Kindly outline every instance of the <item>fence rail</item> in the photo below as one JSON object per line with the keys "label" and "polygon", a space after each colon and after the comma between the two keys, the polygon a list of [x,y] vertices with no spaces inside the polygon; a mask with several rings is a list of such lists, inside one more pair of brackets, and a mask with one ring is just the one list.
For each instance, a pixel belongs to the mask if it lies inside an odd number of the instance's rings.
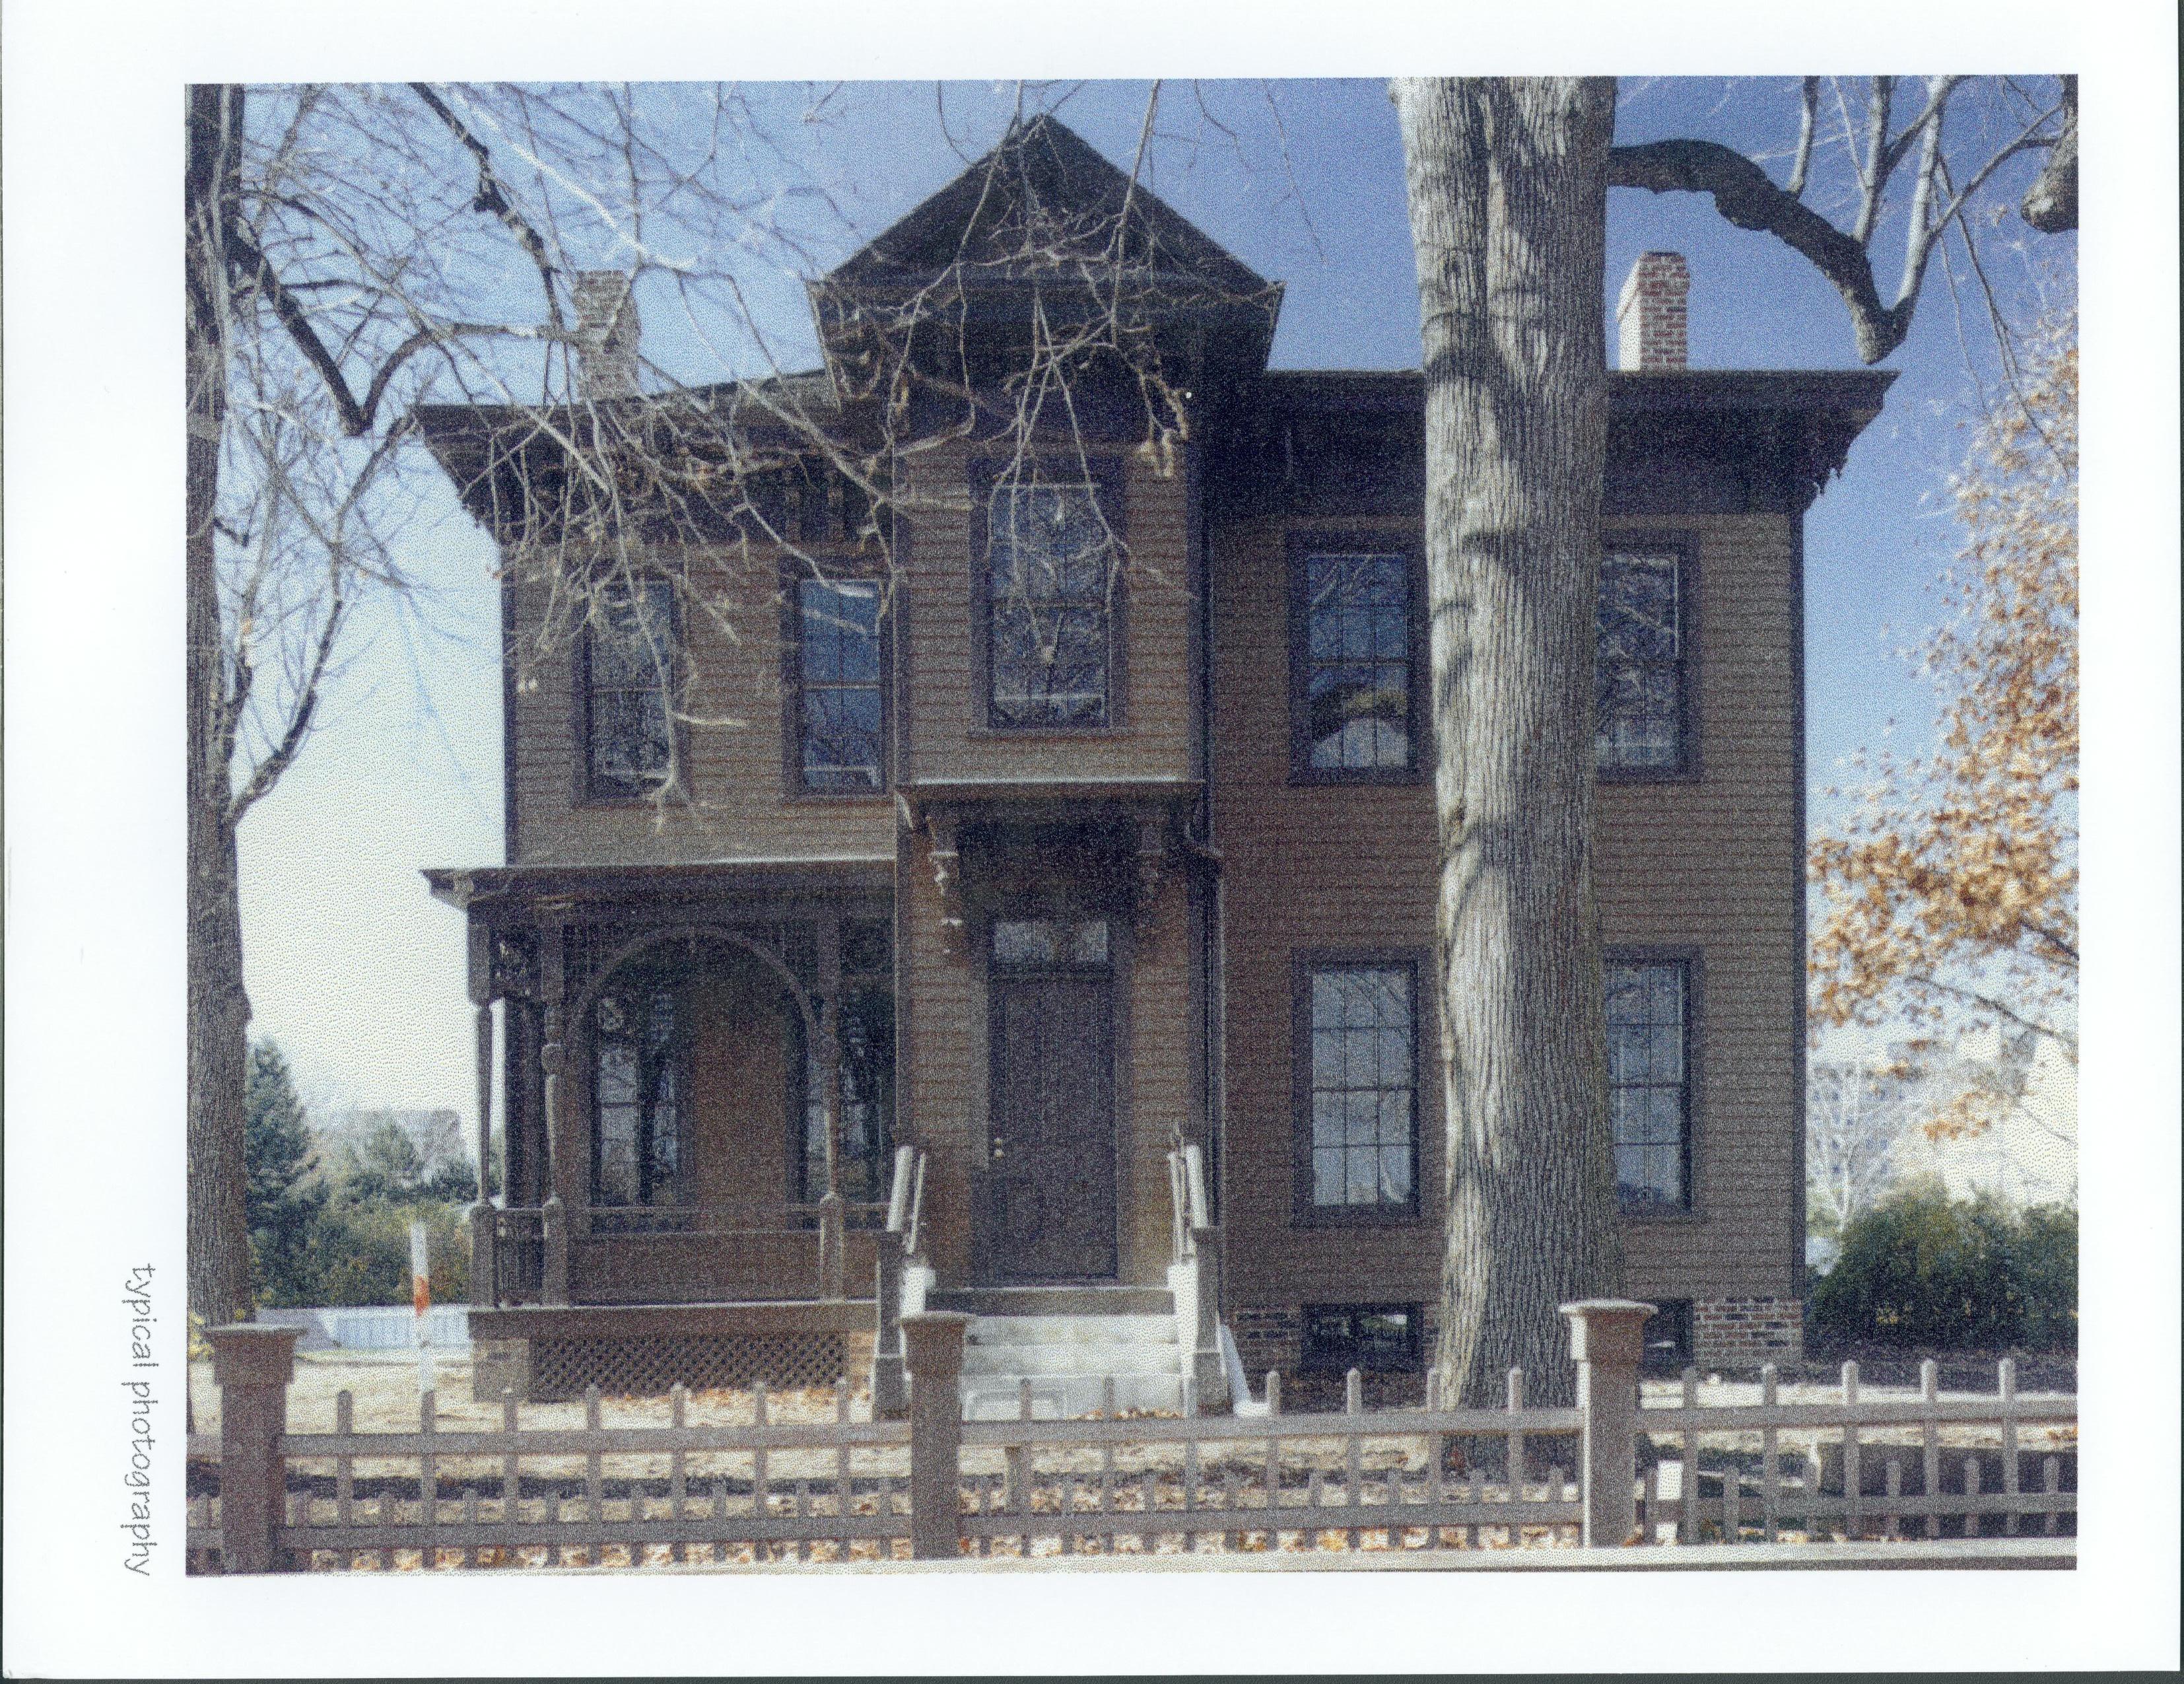
{"label": "fence rail", "polygon": [[[587,1393],[583,1425],[522,1425],[517,1401],[504,1397],[499,1427],[442,1429],[428,1393],[415,1430],[356,1431],[350,1394],[340,1394],[332,1433],[285,1430],[294,1330],[254,1326],[213,1330],[221,1431],[190,1438],[196,1480],[216,1452],[220,1492],[192,1488],[188,1535],[192,1570],[250,1571],[523,1565],[644,1566],[655,1561],[867,1560],[918,1557],[1380,1549],[1403,1553],[1528,1543],[1769,1543],[1804,1536],[1883,1541],[2075,1531],[2075,1450],[2024,1442],[2025,1430],[2075,1425],[2075,1397],[2020,1396],[2007,1363],[1992,1398],[1940,1398],[1930,1363],[1919,1400],[1864,1399],[1850,1364],[1837,1402],[1782,1404],[1769,1369],[1759,1405],[1699,1405],[1694,1371],[1675,1404],[1636,1407],[1641,1305],[1573,1305],[1580,1386],[1574,1408],[1534,1406],[1513,1372],[1501,1408],[1365,1410],[1354,1371],[1341,1410],[1284,1415],[1279,1376],[1269,1375],[1265,1415],[1120,1418],[1110,1382],[1101,1411],[1087,1419],[1033,1420],[1028,1386],[1016,1420],[964,1422],[956,1397],[967,1318],[940,1312],[903,1318],[909,1419],[855,1420],[845,1380],[827,1420],[780,1421],[757,1386],[750,1421],[691,1424],[678,1386],[665,1425],[604,1425],[597,1387]],[[1992,1429],[1996,1442],[1963,1443],[1966,1428]],[[1786,1450],[1785,1430],[1812,1440]]]}

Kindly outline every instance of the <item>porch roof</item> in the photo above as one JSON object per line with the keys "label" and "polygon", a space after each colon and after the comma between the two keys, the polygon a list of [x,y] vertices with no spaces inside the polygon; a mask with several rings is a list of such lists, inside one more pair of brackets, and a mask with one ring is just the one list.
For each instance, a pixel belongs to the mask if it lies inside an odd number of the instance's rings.
{"label": "porch roof", "polygon": [[724,890],[778,890],[890,887],[896,855],[892,851],[771,856],[744,856],[694,862],[599,864],[551,863],[495,867],[426,868],[422,873],[434,897],[460,909],[492,902],[526,902],[547,899],[588,901],[627,900],[634,896],[668,900],[714,896]]}

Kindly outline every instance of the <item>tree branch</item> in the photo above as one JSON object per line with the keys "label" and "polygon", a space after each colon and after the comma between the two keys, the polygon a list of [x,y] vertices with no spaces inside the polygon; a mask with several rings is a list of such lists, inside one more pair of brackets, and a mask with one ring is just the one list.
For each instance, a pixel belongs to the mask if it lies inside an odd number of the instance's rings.
{"label": "tree branch", "polygon": [[543,238],[514,205],[504,191],[493,166],[491,151],[427,84],[421,81],[410,84],[420,98],[472,155],[478,170],[478,187],[471,205],[475,210],[496,215],[513,233],[538,270],[550,319],[557,328],[565,325],[552,282],[555,272]]}
{"label": "tree branch", "polygon": [[1732,148],[1714,142],[1680,139],[1613,148],[1609,155],[1610,186],[1661,192],[1681,191],[1709,192],[1723,218],[1739,228],[1772,234],[1806,258],[1836,287],[1850,309],[1858,354],[1864,363],[1877,363],[1901,343],[1909,325],[1911,299],[1890,308],[1880,303],[1868,254],[1859,240],[1837,229],[1770,179],[1760,166]]}
{"label": "tree branch", "polygon": [[1814,75],[1802,79],[1801,98],[1801,118],[1799,138],[1786,190],[1792,198],[1802,199],[1807,184],[1814,142],[1820,78]]}

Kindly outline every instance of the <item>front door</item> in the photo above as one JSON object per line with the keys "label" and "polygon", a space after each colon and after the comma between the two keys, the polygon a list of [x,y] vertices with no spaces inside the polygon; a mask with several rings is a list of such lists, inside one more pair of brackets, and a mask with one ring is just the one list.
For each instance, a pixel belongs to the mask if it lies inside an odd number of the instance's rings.
{"label": "front door", "polygon": [[994,924],[990,976],[990,1096],[983,1274],[1005,1282],[1112,1279],[1117,1263],[1112,999],[1107,925],[1104,920],[1000,920]]}

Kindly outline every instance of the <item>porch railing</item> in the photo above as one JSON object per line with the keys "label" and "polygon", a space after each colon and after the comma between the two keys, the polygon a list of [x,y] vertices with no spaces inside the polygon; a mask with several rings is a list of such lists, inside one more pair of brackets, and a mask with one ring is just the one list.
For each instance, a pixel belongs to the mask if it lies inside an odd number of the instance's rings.
{"label": "porch railing", "polygon": [[1201,1150],[1196,1144],[1186,1144],[1167,1154],[1172,1207],[1172,1259],[1167,1274],[1175,1307],[1178,1342],[1188,1355],[1187,1388],[1198,1408],[1217,1407],[1228,1396],[1228,1375],[1220,1346],[1220,1314],[1223,1255],[1222,1231],[1209,1220]]}
{"label": "porch railing", "polygon": [[[756,1207],[746,1206],[600,1207],[566,1215],[559,1208],[482,1207],[473,1213],[473,1303],[482,1307],[573,1301],[585,1302],[684,1302],[717,1299],[841,1298],[847,1280],[870,1278],[889,1213],[884,1204],[822,1201],[816,1204]],[[558,1246],[569,1254],[567,1299],[549,1290],[549,1254]]]}

